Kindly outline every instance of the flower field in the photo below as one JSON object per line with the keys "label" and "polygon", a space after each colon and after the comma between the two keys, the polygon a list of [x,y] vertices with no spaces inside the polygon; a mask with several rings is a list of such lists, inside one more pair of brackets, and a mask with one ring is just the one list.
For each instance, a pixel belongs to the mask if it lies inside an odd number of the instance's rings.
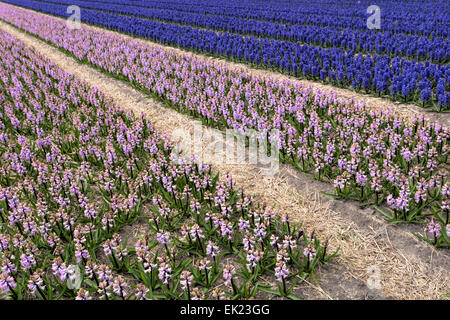
{"label": "flower field", "polygon": [[[187,1],[181,1],[165,6],[152,1],[137,6],[135,1],[116,0],[109,3],[65,0],[57,1],[7,0],[6,2],[67,18],[67,5],[78,5],[82,10],[81,21],[158,41],[167,44],[249,63],[253,65],[272,68],[279,71],[320,81],[405,102],[414,102],[424,106],[431,106],[440,111],[450,108],[450,79],[448,30],[444,22],[448,18],[444,10],[440,14],[439,8],[446,5],[439,1],[429,1],[425,9],[420,2],[411,1],[411,9],[399,16],[400,7],[383,0],[387,13],[387,26],[383,25],[383,31],[374,32],[366,28],[365,10],[370,3],[366,5],[352,1],[339,2],[327,10],[316,10],[317,6],[323,7],[327,1],[311,3],[294,13],[286,14],[285,4],[265,10],[255,10],[254,14],[248,14],[252,7],[242,8],[242,13],[237,15],[235,6],[241,7],[240,2],[228,2],[226,7],[222,1],[215,1],[205,9],[186,9]],[[410,19],[409,12],[416,6],[422,6],[417,15]],[[339,17],[338,22],[330,21],[330,12]],[[309,12],[319,12],[313,15]]]}
{"label": "flower field", "polygon": [[[304,11],[298,10],[298,16],[285,15],[285,7],[271,9],[280,13],[279,17],[269,17],[265,14],[258,17],[250,17],[241,13],[235,15],[236,5],[226,8],[221,12],[214,11],[209,7],[202,7],[197,12],[184,11],[192,9],[188,2],[184,3],[184,10],[182,5],[175,6],[171,4],[155,2],[151,3],[145,2],[137,6],[135,1],[126,1],[110,2],[106,7],[104,3],[85,1],[63,1],[42,1],[42,3],[53,4],[76,5],[80,7],[94,11],[106,11],[110,13],[138,17],[225,32],[253,36],[260,36],[276,40],[286,40],[325,47],[337,47],[358,52],[384,54],[445,63],[450,59],[449,43],[447,39],[448,31],[436,22],[443,22],[445,17],[439,16],[424,27],[433,29],[422,29],[418,32],[412,28],[419,28],[423,24],[412,24],[409,30],[400,32],[395,29],[387,29],[391,32],[380,32],[375,34],[363,26],[353,27],[347,23],[343,33],[338,29],[345,25],[335,25],[336,28],[330,28],[330,21],[325,20],[333,10],[322,11],[317,17],[320,22],[298,20],[307,16],[301,14],[317,11],[317,3],[312,3],[308,9]],[[358,8],[346,5],[345,11],[340,8],[339,15],[344,14],[354,17],[364,17]],[[218,0],[213,8],[224,8],[224,3]],[[423,35],[429,33],[437,34],[431,40]],[[392,20],[406,19],[396,16]],[[361,21],[361,19],[352,19],[356,21]],[[255,58],[250,61],[255,62]]]}
{"label": "flower field", "polygon": [[[408,0],[412,8],[401,12],[398,2],[380,1],[385,19],[380,31],[366,28],[366,1],[321,1],[304,4],[270,2],[263,10],[258,1],[175,1],[167,2],[145,1],[9,0],[0,2],[0,20],[109,77],[120,80],[179,113],[190,116],[209,128],[247,133],[253,131],[269,145],[277,145],[282,163],[309,177],[333,187],[333,198],[377,209],[377,216],[387,224],[423,225],[428,232],[411,237],[434,250],[448,251],[450,244],[450,188],[449,171],[450,131],[448,126],[426,121],[423,114],[412,114],[409,119],[395,115],[392,110],[370,109],[361,103],[340,98],[338,94],[303,86],[292,78],[275,78],[256,75],[246,68],[237,69],[199,54],[208,54],[300,77],[385,98],[419,105],[446,116],[450,107],[450,51],[445,12],[436,11],[442,2],[428,0],[425,5]],[[316,270],[334,263],[339,252],[309,226],[296,222],[287,214],[280,214],[236,185],[232,176],[195,160],[180,159],[170,137],[155,128],[152,119],[123,109],[105,93],[71,74],[12,35],[0,29],[0,221],[0,299],[146,300],[151,299],[298,299],[299,283],[316,276]],[[81,7],[81,22],[120,32],[82,26],[71,30],[64,19],[71,4]],[[138,225],[145,230],[134,239],[128,231]],[[129,39],[131,34],[166,46],[154,46],[141,39]],[[279,134],[276,140],[268,134],[275,129]],[[174,50],[171,46],[193,51]]]}
{"label": "flower field", "polygon": [[[231,176],[221,181],[211,167],[192,163],[175,163],[170,159],[171,143],[156,132],[145,116],[138,120],[110,104],[101,93],[78,81],[3,32],[1,56],[5,64],[2,69],[1,157],[10,163],[3,166],[1,177],[1,246],[2,268],[0,287],[3,293],[15,299],[39,298],[46,299],[73,297],[77,299],[182,298],[230,297],[247,298],[256,295],[260,289],[257,279],[264,274],[276,278],[281,287],[275,293],[288,296],[297,276],[303,277],[313,271],[317,263],[328,261],[330,256],[314,235],[307,235],[287,218],[280,219],[234,187]],[[120,231],[123,227],[146,217],[150,231],[131,248],[121,241]],[[71,263],[84,267],[84,280],[75,291],[65,285]],[[222,281],[226,289],[210,289]],[[233,255],[238,263],[228,263]]]}

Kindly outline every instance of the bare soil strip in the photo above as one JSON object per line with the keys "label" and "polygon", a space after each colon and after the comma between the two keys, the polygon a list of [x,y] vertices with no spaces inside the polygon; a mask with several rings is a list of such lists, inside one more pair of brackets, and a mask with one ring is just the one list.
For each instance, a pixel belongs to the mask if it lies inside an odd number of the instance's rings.
{"label": "bare soil strip", "polygon": [[[247,193],[254,194],[261,201],[272,207],[277,214],[288,213],[295,221],[302,221],[308,232],[314,230],[321,239],[328,238],[332,249],[340,248],[340,255],[328,266],[319,268],[319,282],[310,279],[299,287],[294,294],[307,299],[437,299],[442,295],[450,292],[450,280],[448,274],[450,257],[448,250],[437,250],[411,235],[407,227],[387,225],[371,208],[363,210],[354,202],[335,200],[319,193],[330,189],[330,184],[318,182],[287,165],[281,165],[279,172],[274,176],[262,176],[257,166],[217,164],[214,166],[223,174],[227,172],[231,173],[238,186],[243,188]],[[117,80],[75,60],[55,48],[0,21],[0,28],[12,34],[51,60],[64,70],[85,81],[90,85],[96,87],[113,99],[115,103],[125,109],[132,110],[138,114],[145,113],[154,123],[158,130],[169,135],[175,130],[183,129],[191,133],[196,121],[187,115],[183,115],[144,94],[122,81]],[[377,288],[377,272],[379,270],[380,280],[379,287]]]}

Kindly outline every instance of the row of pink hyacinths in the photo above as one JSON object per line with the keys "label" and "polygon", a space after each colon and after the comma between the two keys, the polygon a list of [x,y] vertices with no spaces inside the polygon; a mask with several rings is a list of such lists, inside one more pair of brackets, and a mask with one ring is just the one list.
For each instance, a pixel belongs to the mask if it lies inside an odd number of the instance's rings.
{"label": "row of pink hyacinths", "polygon": [[[0,32],[0,105],[0,155],[2,165],[0,169],[0,299],[164,299],[244,299],[261,296],[262,290],[285,297],[296,298],[297,282],[311,274],[317,264],[327,262],[334,254],[310,232],[291,223],[286,215],[282,220],[264,205],[236,188],[231,176],[219,177],[212,167],[182,160],[175,162],[170,141],[143,116],[139,118],[116,107],[100,92],[68,74],[6,32]],[[142,228],[136,239],[126,236],[125,228],[136,223]],[[260,281],[262,277],[280,283],[275,291]]]}
{"label": "row of pink hyacinths", "polygon": [[119,34],[83,26],[80,30],[70,30],[62,20],[27,11],[0,3],[0,18],[47,41],[73,55],[78,59],[126,81],[158,97],[177,110],[201,119],[205,124],[220,128],[230,128],[243,132],[254,128],[263,134],[273,129],[280,129],[279,145],[282,161],[289,163],[303,171],[313,173],[315,178],[332,182],[336,191],[336,196],[353,199],[381,206],[380,210],[392,221],[417,222],[431,211],[440,222],[441,231],[433,242],[438,246],[450,245],[447,233],[449,221],[449,189],[448,172],[445,168],[449,161],[449,130],[436,124],[428,124],[421,118],[413,118],[411,125],[393,116],[390,111],[368,111],[364,106],[340,100],[332,93],[325,93],[302,87],[298,82],[253,76],[244,69],[234,70],[225,65],[166,48],[151,45]]}

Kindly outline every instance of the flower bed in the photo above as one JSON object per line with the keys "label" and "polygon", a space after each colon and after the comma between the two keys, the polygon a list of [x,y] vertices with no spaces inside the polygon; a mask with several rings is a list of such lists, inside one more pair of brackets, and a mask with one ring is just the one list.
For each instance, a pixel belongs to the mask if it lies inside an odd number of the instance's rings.
{"label": "flower bed", "polygon": [[[143,19],[90,10],[84,10],[81,16],[81,21],[137,36],[143,37],[166,44],[217,56],[224,56],[230,59],[249,63],[258,66],[268,67],[275,70],[347,88],[388,97],[404,102],[414,102],[423,106],[431,106],[440,111],[448,109],[450,105],[450,65],[416,61],[403,58],[375,54],[368,56],[339,48],[324,48],[286,41],[234,34],[204,30],[193,27]],[[7,2],[62,17],[67,17],[66,6],[35,2],[30,0],[7,0]]]}
{"label": "flower bed", "polygon": [[[232,7],[225,11],[222,15],[208,14],[207,6],[203,12],[188,12],[179,10],[189,10],[189,6],[185,9],[180,5],[174,7],[172,3],[161,3],[162,7],[152,7],[160,3],[147,3],[143,6],[125,1],[118,1],[117,3],[73,0],[41,0],[36,2],[61,5],[66,7],[76,5],[83,9],[99,11],[122,15],[132,16],[170,23],[186,25],[216,31],[281,40],[325,47],[334,47],[366,54],[386,54],[391,56],[406,57],[419,61],[426,61],[444,64],[450,60],[450,43],[447,38],[434,35],[434,29],[429,40],[428,35],[407,34],[399,32],[394,32],[385,29],[387,5],[383,3],[383,29],[376,32],[370,30],[364,25],[364,29],[356,29],[352,26],[344,29],[340,27],[327,25],[322,27],[329,15],[342,17],[342,12],[329,12],[319,15],[315,22],[319,21],[319,26],[312,22],[304,24],[295,24],[249,19],[239,16],[229,15],[237,9]],[[354,12],[351,16],[355,23],[367,20],[367,16],[363,13],[368,6],[353,4],[361,10],[355,10],[350,6],[344,12]],[[317,8],[312,8],[314,4],[310,4],[307,8],[301,7],[297,15],[303,17],[315,12]],[[279,21],[284,21],[284,15],[288,14],[285,9],[277,8],[280,13]],[[214,2],[213,7],[225,6],[221,3]],[[396,19],[403,20],[398,15],[398,9]],[[437,24],[436,28],[440,28],[441,24]]]}
{"label": "flower bed", "polygon": [[[296,283],[312,274],[317,264],[327,261],[334,254],[312,234],[289,221],[288,217],[278,218],[267,208],[236,188],[230,176],[223,179],[209,166],[188,162],[171,160],[172,146],[166,137],[156,132],[152,124],[143,115],[140,119],[112,105],[102,93],[69,75],[5,32],[0,32],[2,43],[0,50],[0,135],[0,155],[2,162],[0,179],[0,296],[15,299],[228,299],[256,297],[266,294],[295,298]],[[133,236],[125,230],[137,225],[144,229],[130,245]],[[278,284],[270,288],[266,282]]]}
{"label": "flower bed", "polygon": [[[40,37],[73,55],[77,58],[121,79],[128,81],[137,87],[156,96],[180,112],[187,113],[202,120],[205,124],[219,128],[229,128],[246,133],[250,129],[256,129],[263,135],[273,129],[280,130],[279,145],[281,160],[291,164],[303,171],[312,173],[315,178],[333,183],[336,189],[336,196],[358,200],[364,203],[379,205],[387,203],[391,209],[381,210],[391,222],[418,222],[431,213],[440,221],[441,232],[434,242],[437,246],[448,246],[449,185],[448,176],[449,152],[449,129],[435,124],[426,124],[423,119],[415,118],[410,125],[392,115],[389,111],[370,112],[362,106],[336,100],[335,96],[304,88],[297,83],[260,78],[194,57],[181,54],[169,49],[154,48],[138,41],[134,42],[120,35],[86,28],[71,30],[60,20],[32,13],[26,13],[20,9],[15,9],[15,15],[8,18],[17,26]],[[4,6],[0,6],[0,18],[5,16]]]}

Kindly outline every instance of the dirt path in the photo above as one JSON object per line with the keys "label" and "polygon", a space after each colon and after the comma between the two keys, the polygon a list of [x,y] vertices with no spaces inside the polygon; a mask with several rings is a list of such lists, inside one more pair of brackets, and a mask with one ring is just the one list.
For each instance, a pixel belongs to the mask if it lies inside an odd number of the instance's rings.
{"label": "dirt path", "polygon": [[[370,209],[361,210],[356,203],[335,200],[318,193],[330,187],[328,184],[315,181],[287,165],[281,165],[279,172],[274,176],[263,176],[256,165],[229,165],[221,163],[214,166],[223,173],[230,172],[238,185],[268,205],[273,207],[277,214],[287,213],[298,221],[302,221],[309,232],[314,229],[321,239],[328,238],[332,248],[340,248],[340,257],[336,258],[332,264],[319,270],[319,283],[302,284],[297,293],[300,296],[309,299],[370,299],[383,298],[406,299],[437,299],[441,295],[450,292],[449,279],[445,270],[449,270],[449,252],[435,249],[411,235],[409,231],[402,227],[388,225]],[[171,135],[173,131],[182,129],[192,133],[196,121],[190,117],[180,114],[143,94],[124,82],[112,78],[86,65],[80,63],[56,49],[0,21],[0,28],[12,34],[50,59],[64,70],[86,81],[111,97],[118,106],[148,115],[160,131]],[[374,279],[370,271],[380,271],[380,289],[370,289],[366,284],[368,279]]]}

